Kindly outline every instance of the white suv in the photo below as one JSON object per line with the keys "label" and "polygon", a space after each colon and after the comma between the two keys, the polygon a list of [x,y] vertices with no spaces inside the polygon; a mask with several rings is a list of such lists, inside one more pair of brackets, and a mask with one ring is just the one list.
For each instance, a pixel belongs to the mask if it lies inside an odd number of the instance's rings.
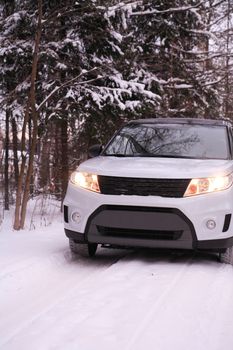
{"label": "white suv", "polygon": [[65,233],[69,239],[72,252],[94,256],[98,244],[113,247],[141,247],[218,251],[221,261],[233,264],[233,229],[232,222],[233,200],[233,150],[232,125],[226,121],[193,119],[163,118],[161,119],[147,119],[131,121],[121,128],[104,148],[99,145],[94,146],[90,151],[93,158],[83,162],[71,176],[64,202],[64,215]]}

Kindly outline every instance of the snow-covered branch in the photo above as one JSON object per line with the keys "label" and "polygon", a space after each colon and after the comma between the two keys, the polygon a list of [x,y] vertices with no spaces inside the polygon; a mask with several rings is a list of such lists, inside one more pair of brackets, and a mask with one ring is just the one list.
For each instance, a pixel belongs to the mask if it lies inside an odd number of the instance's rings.
{"label": "snow-covered branch", "polygon": [[223,58],[232,58],[233,56],[233,54],[229,54],[225,52],[226,53],[222,52],[224,53],[219,53],[211,55],[207,57],[192,59],[185,59],[185,62],[188,63],[199,63],[204,62],[210,60],[211,60],[222,57]]}
{"label": "snow-covered branch", "polygon": [[[76,81],[81,77],[86,74],[88,74],[92,72],[97,70],[97,67],[94,68],[88,71],[83,71],[77,76],[65,82],[59,86],[56,86],[49,94],[40,104],[37,108],[37,112],[39,112],[43,107],[51,98],[54,94],[63,88],[68,86],[75,82]],[[102,76],[100,76],[95,78],[80,82],[78,82],[78,85],[81,85],[89,83],[97,80],[98,79],[102,78]]]}
{"label": "snow-covered branch", "polygon": [[150,9],[152,10],[140,11],[134,12],[130,15],[133,16],[147,15],[156,14],[164,14],[168,13],[181,12],[188,11],[194,9],[198,7],[204,3],[204,1],[202,1],[197,4],[192,6],[184,6],[171,8],[164,10]]}
{"label": "snow-covered branch", "polygon": [[0,107],[1,107],[5,104],[9,102],[10,99],[14,97],[15,94],[19,91],[22,86],[26,86],[26,84],[30,84],[30,75],[22,82],[21,82],[13,89],[7,94],[7,96],[0,101]]}
{"label": "snow-covered branch", "polygon": [[111,17],[115,15],[116,11],[123,10],[129,10],[129,8],[132,9],[138,6],[143,4],[143,2],[142,0],[134,1],[130,0],[128,1],[120,2],[117,4],[113,6],[110,6],[106,8],[106,13],[108,17]]}
{"label": "snow-covered branch", "polygon": [[225,75],[224,77],[217,79],[214,81],[212,81],[202,84],[203,87],[205,87],[213,85],[219,84],[220,82],[225,80]]}
{"label": "snow-covered branch", "polygon": [[190,33],[197,35],[203,35],[211,38],[215,41],[217,42],[218,38],[213,34],[213,32],[206,30],[190,29],[184,28],[184,27],[182,28],[185,32]]}

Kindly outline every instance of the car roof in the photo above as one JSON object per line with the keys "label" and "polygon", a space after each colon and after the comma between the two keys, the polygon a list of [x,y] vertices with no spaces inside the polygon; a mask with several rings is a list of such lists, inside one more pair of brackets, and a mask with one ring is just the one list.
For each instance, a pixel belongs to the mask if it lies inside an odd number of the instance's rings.
{"label": "car roof", "polygon": [[220,126],[226,126],[230,127],[232,126],[231,122],[227,120],[215,119],[209,119],[189,118],[152,118],[148,119],[143,119],[133,120],[128,123],[129,124],[182,124],[199,125]]}

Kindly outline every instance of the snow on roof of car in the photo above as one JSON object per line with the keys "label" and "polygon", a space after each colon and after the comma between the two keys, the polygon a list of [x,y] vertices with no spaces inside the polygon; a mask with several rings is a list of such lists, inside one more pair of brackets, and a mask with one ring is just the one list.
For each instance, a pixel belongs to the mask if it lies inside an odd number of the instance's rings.
{"label": "snow on roof of car", "polygon": [[148,119],[143,119],[133,120],[128,123],[131,124],[179,124],[204,125],[225,126],[232,126],[231,122],[226,120],[212,119],[208,119],[188,118],[152,118]]}

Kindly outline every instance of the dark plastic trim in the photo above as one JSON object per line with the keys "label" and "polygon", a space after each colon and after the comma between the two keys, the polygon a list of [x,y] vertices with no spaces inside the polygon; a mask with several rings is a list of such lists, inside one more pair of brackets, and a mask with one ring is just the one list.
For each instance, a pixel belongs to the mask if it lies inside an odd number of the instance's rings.
{"label": "dark plastic trim", "polygon": [[166,117],[164,118],[158,118],[138,119],[132,120],[127,123],[130,124],[141,124],[145,123],[150,124],[185,124],[198,125],[219,126],[223,126],[232,127],[232,123],[228,120],[210,119],[188,118],[172,118]]}
{"label": "dark plastic trim", "polygon": [[68,206],[64,205],[63,207],[64,215],[64,220],[67,224],[69,222],[68,217]]}
{"label": "dark plastic trim", "polygon": [[[124,210],[133,211],[138,210],[136,211],[151,212],[159,212],[174,213],[178,215],[189,225],[192,237],[193,242],[192,243],[192,250],[218,251],[223,251],[228,248],[233,246],[233,236],[228,238],[211,240],[197,240],[195,229],[192,223],[179,209],[173,208],[164,208],[144,207],[136,206],[106,205],[102,205],[95,210],[90,216],[87,222],[86,228],[85,229],[85,233],[82,233],[66,229],[65,228],[65,233],[67,237],[72,239],[78,243],[88,243],[88,239],[87,239],[89,228],[94,217],[103,210]],[[227,214],[225,220],[231,220],[231,214]],[[166,244],[163,248],[158,249],[167,249]],[[171,248],[175,250],[177,248]]]}
{"label": "dark plastic trim", "polygon": [[[207,251],[213,251],[217,252],[219,251],[223,251],[233,246],[233,236],[229,238],[216,240],[210,240],[196,241],[195,245],[195,249],[193,246],[193,250],[197,250],[198,251],[202,250]],[[86,239],[84,234],[74,231],[66,229],[65,228],[65,233],[67,237],[74,240],[75,242],[80,243],[88,243],[87,239]],[[160,249],[168,249],[165,247],[163,248],[157,248]],[[177,249],[173,248],[171,248],[175,250]]]}
{"label": "dark plastic trim", "polygon": [[114,205],[103,205],[99,207],[90,215],[88,219],[85,230],[85,240],[88,241],[88,232],[92,221],[94,217],[102,211],[105,210],[124,211],[122,210],[129,211],[134,211],[151,212],[172,213],[173,213],[181,217],[187,224],[189,226],[192,237],[192,249],[196,250],[197,244],[197,238],[196,234],[195,229],[191,221],[187,218],[183,212],[176,208],[146,207],[138,206],[134,206]]}
{"label": "dark plastic trim", "polygon": [[89,158],[93,158],[98,157],[101,153],[103,149],[103,146],[100,144],[96,144],[92,146],[91,146],[88,151],[88,154]]}
{"label": "dark plastic trim", "polygon": [[228,237],[230,238],[212,240],[208,240],[198,241],[197,244],[197,249],[200,250],[214,250],[225,249],[229,248],[233,246],[233,237]]}
{"label": "dark plastic trim", "polygon": [[223,228],[222,232],[227,232],[229,228],[231,220],[231,214],[226,214],[225,217]]}
{"label": "dark plastic trim", "polygon": [[88,242],[85,239],[85,237],[83,233],[81,233],[74,231],[66,229],[64,229],[65,231],[65,233],[67,237],[72,239],[76,242],[79,243],[83,243]]}

